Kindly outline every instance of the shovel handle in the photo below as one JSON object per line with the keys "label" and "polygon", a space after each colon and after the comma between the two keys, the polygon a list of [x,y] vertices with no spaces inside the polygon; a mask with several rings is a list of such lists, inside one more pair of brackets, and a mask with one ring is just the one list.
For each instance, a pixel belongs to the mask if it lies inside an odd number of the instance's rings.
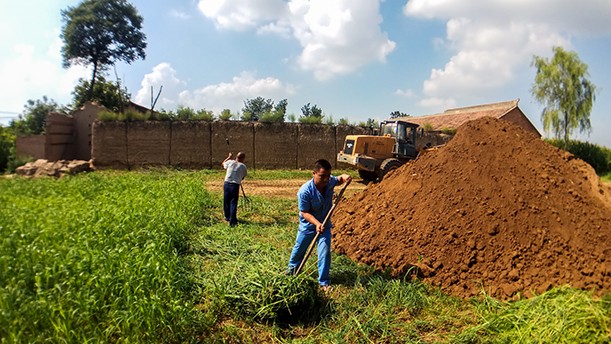
{"label": "shovel handle", "polygon": [[[304,266],[307,260],[311,254],[316,243],[320,235],[317,231],[305,254],[300,264],[295,272],[296,275],[300,273]],[[348,181],[341,190],[331,208],[327,214],[322,224],[323,230],[330,217],[337,205],[341,200],[345,190],[350,183],[350,181]]]}

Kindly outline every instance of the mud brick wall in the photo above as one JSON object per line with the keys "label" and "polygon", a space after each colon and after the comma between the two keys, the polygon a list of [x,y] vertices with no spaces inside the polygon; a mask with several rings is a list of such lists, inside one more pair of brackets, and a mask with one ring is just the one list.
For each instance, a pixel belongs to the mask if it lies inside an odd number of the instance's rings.
{"label": "mud brick wall", "polygon": [[127,123],[127,158],[130,168],[135,168],[147,166],[170,166],[171,121],[136,121]]}
{"label": "mud brick wall", "polygon": [[32,135],[30,136],[22,136],[16,138],[16,155],[23,157],[31,157],[37,159],[45,159],[45,145],[46,135]]}
{"label": "mud brick wall", "polygon": [[129,168],[127,153],[127,122],[103,122],[97,121],[93,123],[92,146],[92,157],[94,166],[98,168],[110,168],[125,169]]}
{"label": "mud brick wall", "polygon": [[210,123],[198,121],[178,121],[176,122],[171,122],[170,160],[170,165],[178,167],[193,169],[207,168],[211,168],[211,133]]}
{"label": "mud brick wall", "polygon": [[298,142],[297,167],[303,169],[311,169],[315,161],[319,159],[327,159],[335,168],[337,152],[336,148],[335,127],[321,124],[302,124],[299,126],[298,137]]}
{"label": "mud brick wall", "polygon": [[73,118],[59,113],[49,113],[46,118],[45,137],[46,135],[45,146],[45,158],[50,161],[55,161],[64,159],[69,160],[74,158],[74,127]]}
{"label": "mud brick wall", "polygon": [[85,160],[91,159],[92,143],[92,126],[100,111],[100,107],[87,102],[83,107],[75,111],[72,115],[74,123],[75,134],[74,137],[74,159]]}
{"label": "mud brick wall", "polygon": [[248,167],[256,168],[255,160],[254,137],[254,124],[250,122],[218,121],[220,122],[211,122],[211,168],[222,168],[221,163],[227,156],[230,151],[235,155],[239,151],[246,153],[246,163]]}
{"label": "mud brick wall", "polygon": [[148,166],[173,166],[192,169],[203,168],[220,169],[223,161],[229,152],[236,153],[242,150],[246,155],[246,163],[249,168],[274,169],[310,169],[315,160],[322,158],[327,159],[336,167],[336,155],[342,147],[346,134],[368,134],[367,129],[348,126],[337,127],[324,125],[289,123],[264,123],[231,121],[203,122],[194,121],[182,122],[157,122],[153,121],[139,122],[104,122],[96,121],[93,126],[92,147],[92,154],[94,165],[99,168],[138,168]]}
{"label": "mud brick wall", "polygon": [[298,166],[297,162],[298,142],[298,131],[299,125],[295,123],[256,123],[254,127],[255,131],[255,164],[256,168],[267,169],[296,169]]}

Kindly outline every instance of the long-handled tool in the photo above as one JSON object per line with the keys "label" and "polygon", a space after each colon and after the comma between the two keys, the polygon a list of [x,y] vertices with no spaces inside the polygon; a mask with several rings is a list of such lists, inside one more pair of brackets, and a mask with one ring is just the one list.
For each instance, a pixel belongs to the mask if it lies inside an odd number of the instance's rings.
{"label": "long-handled tool", "polygon": [[[310,244],[303,259],[294,274],[299,274],[304,266],[307,260],[311,254],[313,249],[316,244],[320,234],[318,231]],[[341,200],[344,193],[347,187],[350,183],[349,180],[342,189],[336,198],[331,208],[327,214],[322,224],[323,230],[327,222],[330,218],[334,210]]]}
{"label": "long-handled tool", "polygon": [[251,210],[251,202],[250,198],[247,197],[244,191],[243,185],[241,183],[240,186],[242,193],[244,201],[243,200],[243,205],[246,210]]}

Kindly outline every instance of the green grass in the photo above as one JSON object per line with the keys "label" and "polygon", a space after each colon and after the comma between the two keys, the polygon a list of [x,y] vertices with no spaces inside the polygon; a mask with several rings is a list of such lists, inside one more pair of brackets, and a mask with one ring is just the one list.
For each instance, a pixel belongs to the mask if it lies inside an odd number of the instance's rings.
{"label": "green grass", "polygon": [[[333,255],[331,274],[334,289],[329,295],[319,292],[316,281],[315,254],[311,257],[304,274],[292,277],[284,274],[297,229],[296,200],[270,199],[253,196],[249,209],[239,209],[240,226],[230,228],[222,220],[222,195],[204,191],[206,181],[223,178],[223,171],[180,172],[169,170],[155,170],[147,172],[100,172],[57,180],[0,179],[0,341],[4,343],[56,342],[230,342],[362,343],[395,342],[424,343],[582,343],[611,341],[611,295],[601,299],[582,291],[566,288],[555,289],[531,299],[505,303],[488,298],[463,300],[451,297],[418,281],[395,279],[341,256]],[[309,178],[309,171],[253,171],[248,178],[266,179]]]}
{"label": "green grass", "polygon": [[607,183],[611,183],[611,172],[610,172],[605,175],[601,176],[601,180]]}

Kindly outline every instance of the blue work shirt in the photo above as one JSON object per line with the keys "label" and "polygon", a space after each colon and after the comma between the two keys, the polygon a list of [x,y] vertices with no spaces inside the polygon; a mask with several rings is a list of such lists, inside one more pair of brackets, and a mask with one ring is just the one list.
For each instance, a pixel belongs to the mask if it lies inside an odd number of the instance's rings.
{"label": "blue work shirt", "polygon": [[[331,175],[329,181],[322,195],[316,187],[313,179],[303,184],[300,188],[297,194],[299,211],[299,230],[306,234],[315,233],[317,227],[310,223],[302,216],[301,212],[304,211],[313,215],[318,221],[322,223],[325,217],[332,207],[333,200],[334,188],[338,183],[338,178]],[[331,220],[330,218],[325,225],[325,230],[326,230],[332,227]]]}

